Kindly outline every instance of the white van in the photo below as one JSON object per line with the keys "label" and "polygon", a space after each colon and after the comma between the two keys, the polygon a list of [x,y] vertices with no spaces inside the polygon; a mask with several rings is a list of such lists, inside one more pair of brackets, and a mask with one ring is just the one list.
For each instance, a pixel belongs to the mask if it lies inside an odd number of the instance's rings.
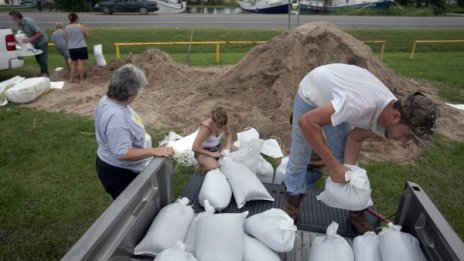
{"label": "white van", "polygon": [[23,52],[19,52],[16,46],[16,42],[14,34],[10,28],[0,28],[0,71],[22,67],[24,63],[23,57],[27,56],[36,55],[31,51]]}

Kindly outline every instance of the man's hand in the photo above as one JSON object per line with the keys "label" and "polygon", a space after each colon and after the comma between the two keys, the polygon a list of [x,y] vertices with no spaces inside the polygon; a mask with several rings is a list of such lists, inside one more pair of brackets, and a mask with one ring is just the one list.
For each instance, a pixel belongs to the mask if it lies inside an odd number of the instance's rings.
{"label": "man's hand", "polygon": [[28,44],[26,43],[31,43],[31,42],[30,38],[25,37],[22,41],[22,42]]}
{"label": "man's hand", "polygon": [[154,156],[167,157],[172,157],[174,155],[174,151],[173,148],[169,147],[160,147],[158,148],[154,148]]}
{"label": "man's hand", "polygon": [[330,169],[330,177],[333,182],[342,183],[346,183],[345,177],[345,173],[350,170],[350,169],[345,166],[341,164],[337,164],[333,169]]}

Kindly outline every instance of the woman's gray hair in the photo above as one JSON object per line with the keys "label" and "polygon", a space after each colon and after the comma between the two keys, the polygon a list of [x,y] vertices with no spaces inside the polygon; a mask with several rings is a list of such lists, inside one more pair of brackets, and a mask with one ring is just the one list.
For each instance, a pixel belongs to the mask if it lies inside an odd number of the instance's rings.
{"label": "woman's gray hair", "polygon": [[118,69],[113,73],[107,93],[108,97],[115,99],[119,101],[126,101],[132,96],[136,95],[141,87],[148,84],[147,80],[143,71],[131,64],[126,64]]}

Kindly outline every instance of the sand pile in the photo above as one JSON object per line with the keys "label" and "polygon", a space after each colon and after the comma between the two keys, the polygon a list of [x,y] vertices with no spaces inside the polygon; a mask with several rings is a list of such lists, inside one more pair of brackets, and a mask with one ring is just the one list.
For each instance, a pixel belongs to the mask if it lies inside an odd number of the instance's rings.
{"label": "sand pile", "polygon": [[[126,63],[133,63],[145,72],[149,81],[149,86],[141,91],[133,106],[141,116],[147,126],[156,128],[183,129],[186,134],[194,131],[200,122],[208,117],[212,106],[221,105],[227,108],[230,114],[232,128],[236,131],[240,131],[247,127],[256,127],[263,138],[280,137],[284,148],[288,150],[290,142],[290,131],[289,118],[292,108],[293,99],[301,79],[310,71],[318,66],[331,63],[351,63],[365,67],[385,83],[400,98],[413,91],[421,91],[431,97],[440,104],[442,115],[439,131],[448,138],[462,140],[464,137],[464,115],[449,107],[439,100],[435,91],[430,84],[398,76],[375,56],[369,47],[331,24],[320,22],[303,25],[289,32],[278,35],[265,44],[255,47],[237,64],[232,66],[205,68],[194,68],[172,61],[168,55],[157,49],[148,49],[143,54],[132,56],[125,61],[112,61],[105,69],[94,66],[88,68],[88,85],[81,87],[76,84],[66,83],[64,90],[50,92],[27,106],[53,111],[62,111],[76,113],[91,117],[97,102],[107,89],[108,81],[113,71]],[[374,138],[366,143],[362,155],[363,159],[385,161],[406,162],[415,158],[420,150],[414,145],[403,146],[380,138]],[[54,74],[51,80],[66,80],[63,74]]]}

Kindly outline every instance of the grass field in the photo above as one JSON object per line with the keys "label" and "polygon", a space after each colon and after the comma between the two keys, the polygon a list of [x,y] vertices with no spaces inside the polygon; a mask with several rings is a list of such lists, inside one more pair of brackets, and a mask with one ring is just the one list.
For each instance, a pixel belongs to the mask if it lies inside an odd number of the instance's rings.
{"label": "grass field", "polygon": [[[61,113],[51,113],[29,109],[13,104],[0,108],[0,119],[2,123],[0,145],[0,207],[2,211],[0,218],[0,260],[58,260],[112,201],[104,191],[96,175],[94,166],[96,146],[92,119]],[[464,199],[463,180],[464,166],[464,143],[451,141],[436,134],[433,147],[425,151],[414,164],[406,165],[367,162],[363,165],[368,171],[373,189],[373,198],[379,211],[387,216],[393,215],[406,180],[411,180],[421,185],[460,236],[464,238],[464,221],[460,204]],[[444,100],[456,103],[464,103],[464,44],[422,46],[418,48],[415,59],[409,59],[412,41],[418,39],[464,39],[464,30],[429,31],[397,30],[347,30],[351,34],[361,40],[387,40],[384,62],[397,73],[405,76],[434,82]],[[107,62],[115,58],[112,42],[186,41],[190,39],[192,29],[92,29],[89,45],[102,43]],[[267,40],[281,32],[273,31],[207,29],[194,29],[194,41],[239,40]],[[214,47],[193,47],[190,58],[193,66],[213,66],[215,62]],[[221,47],[221,64],[233,64],[240,60],[252,46]],[[194,168],[175,165],[174,180],[176,196],[180,194]],[[37,66],[33,58],[27,58],[24,68],[0,73],[0,81],[16,75],[31,76],[36,74]],[[161,48],[179,62],[186,62],[187,47],[167,47]],[[51,69],[62,65],[61,58],[51,47],[49,64]],[[148,129],[155,142],[161,140],[169,130]],[[123,59],[130,53],[141,53],[144,48],[123,48]],[[378,46],[372,46],[374,52],[378,53]],[[92,57],[86,64],[95,63]]]}

